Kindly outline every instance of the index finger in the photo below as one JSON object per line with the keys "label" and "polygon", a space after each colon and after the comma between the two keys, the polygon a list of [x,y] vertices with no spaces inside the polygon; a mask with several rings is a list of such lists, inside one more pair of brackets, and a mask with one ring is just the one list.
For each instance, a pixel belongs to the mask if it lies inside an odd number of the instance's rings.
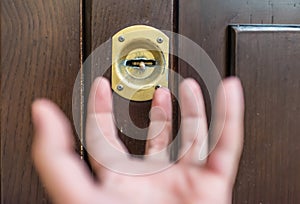
{"label": "index finger", "polygon": [[224,80],[222,84],[224,89],[224,93],[222,90],[222,86],[220,86],[218,92],[217,96],[216,109],[216,119],[218,124],[218,119],[224,119],[220,114],[226,113],[224,127],[222,131],[221,136],[215,148],[209,157],[207,162],[206,167],[223,177],[227,180],[233,185],[235,179],[242,150],[243,142],[244,114],[244,104],[242,87],[240,81],[236,78],[230,78]]}

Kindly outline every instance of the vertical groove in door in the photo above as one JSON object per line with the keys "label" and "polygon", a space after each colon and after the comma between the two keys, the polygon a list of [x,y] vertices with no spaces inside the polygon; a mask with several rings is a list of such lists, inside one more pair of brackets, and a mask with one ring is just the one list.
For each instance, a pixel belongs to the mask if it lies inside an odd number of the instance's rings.
{"label": "vertical groove in door", "polygon": [[170,67],[171,71],[169,77],[169,87],[171,91],[172,95],[172,139],[174,140],[174,144],[171,146],[170,155],[170,160],[172,161],[176,160],[180,146],[180,139],[175,140],[176,137],[180,137],[179,133],[180,121],[180,113],[179,102],[176,98],[175,96],[178,96],[178,86],[179,82],[178,75],[178,56],[177,58],[178,52],[178,40],[176,36],[178,32],[179,12],[179,0],[173,0],[172,15],[173,24],[172,29],[171,31],[176,34],[171,36],[170,45],[171,45],[170,49],[173,50],[174,54],[173,56],[170,56]]}
{"label": "vertical groove in door", "polygon": [[84,90],[84,85],[83,67],[83,31],[84,33],[83,26],[83,21],[84,17],[83,6],[84,0],[80,0],[80,7],[79,5],[80,13],[80,53],[80,57],[79,55],[80,61],[80,102],[80,131],[79,135],[80,139],[80,157],[83,161],[84,157],[84,148],[82,143],[83,141],[83,131],[84,121],[84,117],[83,113],[84,113],[83,109],[84,105],[84,98],[83,94]]}

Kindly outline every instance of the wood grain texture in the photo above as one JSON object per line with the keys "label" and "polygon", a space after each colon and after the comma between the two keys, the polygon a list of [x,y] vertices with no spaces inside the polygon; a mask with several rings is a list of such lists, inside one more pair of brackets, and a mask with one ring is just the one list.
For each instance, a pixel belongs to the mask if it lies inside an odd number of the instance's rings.
{"label": "wood grain texture", "polygon": [[79,45],[79,0],[67,1],[58,0],[50,1],[43,1],[27,0],[23,1],[15,0],[5,0],[1,2],[1,203],[50,203],[48,197],[33,167],[31,157],[31,147],[33,132],[30,116],[30,107],[32,102],[35,98],[46,97],[57,103],[71,120],[72,90],[75,79],[80,66],[79,56],[80,52]]}
{"label": "wood grain texture", "polygon": [[[157,0],[142,0],[138,1],[130,0],[121,1],[117,0],[112,0],[108,1],[104,0],[88,0],[85,5],[86,17],[85,32],[86,40],[85,53],[87,57],[90,53],[120,30],[126,27],[139,24],[147,25],[155,27],[159,29],[168,30],[173,30],[173,0],[167,0],[163,1]],[[144,153],[144,147],[145,141],[137,139],[132,139],[131,137],[137,133],[127,124],[131,123],[138,128],[147,128],[149,123],[148,113],[150,109],[151,101],[145,102],[130,102],[129,109],[127,104],[128,101],[115,94],[114,97],[114,110],[117,120],[117,126],[124,132],[128,132],[127,136],[119,131],[119,135],[132,154],[140,155]],[[85,95],[87,96],[91,82],[99,75],[94,71],[90,73],[85,72]],[[145,139],[147,135],[139,135],[140,138]],[[106,77],[110,79],[110,71],[108,71]]]}
{"label": "wood grain texture", "polygon": [[[197,43],[206,51],[213,61],[218,69],[222,77],[230,75],[230,60],[231,56],[229,50],[228,26],[231,24],[300,24],[300,0],[285,1],[275,0],[268,1],[250,0],[235,0],[231,1],[211,0],[192,0],[187,3],[184,1],[179,1],[178,14],[179,12],[178,25],[178,29],[179,33],[188,37]],[[293,146],[291,139],[298,139],[288,134],[287,138],[282,138],[285,133],[278,137],[285,140],[285,144],[281,146],[277,143],[276,139],[272,140],[271,136],[266,136],[271,144],[276,143],[268,153],[268,157],[264,157],[251,152],[257,144],[263,145],[263,140],[261,144],[258,136],[254,135],[253,131],[258,132],[260,137],[264,132],[271,132],[270,128],[277,126],[274,130],[278,130],[283,122],[276,109],[273,109],[273,115],[269,114],[262,124],[257,123],[253,124],[251,121],[255,120],[257,116],[253,115],[245,117],[254,129],[247,135],[248,139],[245,145],[245,151],[242,158],[240,168],[242,173],[237,180],[237,185],[234,191],[234,203],[299,203],[299,197],[294,193],[299,194],[299,186],[296,182],[299,178],[294,171],[299,170],[299,164],[291,153],[291,159],[284,160],[283,157],[279,162],[288,162],[284,167],[291,165],[292,170],[286,169],[285,175],[280,164],[275,162],[275,156],[288,156],[288,145],[292,144],[293,152],[298,152],[297,146]],[[255,79],[252,72],[248,79],[246,75],[242,75],[248,83],[245,91],[252,91],[253,87],[264,88],[266,94],[274,94],[278,91],[270,87],[272,86],[265,81],[266,74],[271,72],[272,64],[266,64],[266,71],[258,72]],[[295,61],[294,54],[290,52],[291,56],[284,54],[285,41],[281,41],[283,46],[268,50],[268,56],[277,55],[278,59],[282,59],[282,63],[286,63],[292,66],[291,62],[286,61],[292,57],[295,69],[300,66],[299,62]],[[294,109],[299,99],[299,94],[292,92],[290,94],[287,84],[283,84],[282,88],[278,89],[279,96],[295,98],[284,106],[286,108],[291,105]],[[179,67],[179,72],[182,76],[196,78],[200,83],[202,88],[205,88],[205,84],[201,84],[201,76],[197,76],[193,70],[185,62],[180,62]],[[253,94],[251,98],[247,95],[246,104],[254,103],[266,108],[269,104],[267,96]],[[262,180],[269,183],[263,184],[261,180],[262,176],[255,175],[259,171],[253,170],[255,173],[247,174],[246,168],[251,164],[252,168],[257,168],[263,171],[268,179]],[[285,126],[278,132],[294,133],[299,134],[299,129],[290,124]],[[276,72],[284,73],[276,66],[273,71],[273,76],[281,77]],[[288,75],[293,78],[289,86],[298,86],[295,76]],[[240,59],[240,66],[245,65],[251,73],[251,68]],[[264,39],[260,39],[260,43],[267,48],[271,45],[263,42]],[[247,42],[249,46],[258,42],[254,36],[252,42]],[[275,176],[279,171],[281,176],[287,176],[287,181],[284,181],[284,178]],[[206,105],[209,105],[208,96],[205,92]],[[270,107],[282,109],[278,104]],[[295,117],[300,114],[297,108],[298,112],[291,114]],[[278,97],[278,101],[289,100]],[[270,43],[270,36],[265,36]],[[251,61],[254,70],[258,71]],[[285,151],[282,155],[278,151]],[[285,185],[285,187],[278,187],[278,185]],[[295,41],[289,36],[290,41]],[[269,160],[264,163],[263,159]],[[294,45],[291,49],[296,49]],[[269,88],[263,87],[265,84]],[[287,182],[292,182],[289,186]],[[249,191],[248,187],[254,191]],[[275,201],[277,197],[280,201]],[[283,56],[290,57],[285,59]],[[284,112],[285,117],[289,118]],[[268,169],[269,175],[265,169]],[[294,175],[289,177],[288,174]],[[295,181],[292,181],[294,176]]]}
{"label": "wood grain texture", "polygon": [[[285,2],[278,0],[267,1],[253,0],[235,0],[231,1],[213,0],[192,0],[188,2],[183,1],[179,1],[178,10],[178,30],[179,34],[186,36],[203,48],[215,64],[221,76],[224,77],[229,74],[229,62],[230,56],[228,52],[228,25],[233,24],[252,24],[267,23],[282,24],[286,23],[291,24],[300,24],[300,1],[296,0]],[[206,86],[201,78],[196,71],[185,62],[179,59],[178,71],[181,76],[185,78],[192,77],[198,81],[204,93],[208,123],[211,118],[211,101]]]}
{"label": "wood grain texture", "polygon": [[300,203],[300,164],[299,160],[300,150],[300,128],[299,124],[300,116],[300,68],[300,63],[299,59],[300,53],[300,25],[291,27],[286,26],[235,26],[231,27],[232,47],[232,69],[236,75],[240,77],[245,91],[246,110],[245,121],[245,139],[244,150],[234,194],[234,203],[268,203],[272,204],[291,203]]}
{"label": "wood grain texture", "polygon": [[[230,60],[231,56],[229,50],[228,26],[231,24],[300,24],[300,0],[284,1],[276,0],[266,1],[252,0],[248,1],[244,0],[227,1],[215,0],[193,0],[188,3],[179,0],[178,15],[179,13],[178,26],[179,33],[188,37],[197,43],[206,51],[217,67],[222,77],[230,75]],[[234,203],[299,203],[299,197],[294,193],[299,191],[299,186],[296,182],[298,178],[295,172],[299,172],[299,164],[294,157],[285,161],[282,156],[288,156],[288,151],[300,153],[297,147],[292,143],[291,139],[298,139],[288,134],[287,138],[278,137],[285,140],[285,144],[280,146],[276,140],[271,140],[270,135],[266,137],[277,144],[270,149],[270,151],[260,150],[268,154],[261,156],[257,154],[253,155],[251,151],[255,145],[259,143],[259,137],[248,133],[240,168],[243,173],[239,175],[234,192]],[[274,109],[272,114],[268,114],[262,124],[250,122],[256,120],[257,116],[251,115],[246,117],[246,122],[248,119],[248,132],[251,125],[260,136],[265,132],[271,133],[270,127],[275,128],[277,131],[281,125],[282,119]],[[268,63],[264,73],[258,72],[256,78],[252,75],[248,78],[244,76],[248,80],[247,88],[258,87],[265,85],[269,88],[261,87],[266,91],[270,91],[269,95],[275,94],[276,90],[271,90],[271,85],[267,83],[263,77],[267,77],[266,72],[271,72],[272,64]],[[279,59],[283,59],[281,63],[288,63],[290,66],[299,67],[299,63],[294,58],[293,63],[285,60],[283,56],[288,57],[284,52],[284,48],[278,47],[277,49],[273,46],[274,49],[268,49],[270,58],[273,52]],[[179,62],[179,72],[182,76],[195,78],[201,83],[201,77],[196,75],[191,68],[185,62]],[[294,108],[299,100],[299,94],[292,92],[290,94],[287,83],[283,87],[278,90],[279,96],[297,98],[288,103]],[[269,106],[268,100],[259,99],[264,95],[260,94],[252,97],[247,96],[246,100],[246,104],[254,103],[263,107]],[[257,170],[249,174],[246,173],[250,163],[255,166],[256,165],[264,172],[263,176],[269,177],[265,184],[260,180],[262,176],[256,176],[261,173]],[[281,132],[294,133],[300,130],[290,124],[284,126]],[[279,168],[280,162],[290,162],[283,167],[292,166],[291,172],[287,168],[285,173]],[[272,76],[284,77],[284,73],[278,67],[273,70],[274,72]],[[289,86],[298,86],[295,76],[289,75],[292,79]],[[284,118],[296,117],[298,112],[288,116],[284,113]],[[275,176],[279,171],[281,176],[291,175],[287,177],[287,182],[284,178]],[[263,39],[260,39],[266,50],[271,44],[263,43]],[[280,156],[281,161],[275,164],[275,156]],[[279,104],[270,107],[282,109]],[[206,102],[209,106],[207,92],[205,95]],[[250,73],[251,69],[245,61],[246,67]],[[278,97],[282,104],[285,99]],[[257,42],[254,36],[251,43]],[[281,41],[283,47],[285,47],[285,42]],[[290,49],[296,49],[296,44]],[[205,88],[205,84],[201,84],[202,88]],[[286,187],[277,187],[284,184]],[[254,70],[258,71],[252,63]],[[270,36],[265,37],[270,41]],[[263,163],[263,158],[268,160]],[[271,173],[267,174],[266,168]],[[295,176],[293,181],[291,174]],[[290,41],[294,41],[293,39],[289,37]],[[282,72],[283,76],[277,74]],[[292,149],[288,150],[290,144]],[[296,56],[291,53],[291,57]],[[240,63],[245,63],[240,59]],[[287,184],[291,181],[291,185]]]}
{"label": "wood grain texture", "polygon": [[[201,46],[209,55],[219,70],[220,74],[224,77],[227,73],[228,69],[227,34],[227,28],[229,24],[300,24],[300,1],[298,0],[285,1],[277,0],[264,1],[258,0],[234,0],[230,1],[216,0],[191,0],[187,3],[186,1],[179,1],[179,14],[178,27],[179,33],[188,37]],[[186,65],[181,65],[182,74],[186,76],[193,76],[193,72],[189,73],[191,69],[186,68]]]}

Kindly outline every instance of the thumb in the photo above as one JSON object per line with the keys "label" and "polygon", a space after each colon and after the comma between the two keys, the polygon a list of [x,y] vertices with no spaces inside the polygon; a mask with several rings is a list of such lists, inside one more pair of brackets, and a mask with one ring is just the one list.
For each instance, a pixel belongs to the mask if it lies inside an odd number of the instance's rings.
{"label": "thumb", "polygon": [[91,199],[95,198],[95,185],[86,167],[75,152],[73,148],[72,133],[69,122],[61,110],[53,103],[47,100],[43,99],[34,102],[32,106],[32,118],[35,129],[35,135],[32,147],[32,155],[34,162],[36,168],[45,186],[55,203],[94,203]]}

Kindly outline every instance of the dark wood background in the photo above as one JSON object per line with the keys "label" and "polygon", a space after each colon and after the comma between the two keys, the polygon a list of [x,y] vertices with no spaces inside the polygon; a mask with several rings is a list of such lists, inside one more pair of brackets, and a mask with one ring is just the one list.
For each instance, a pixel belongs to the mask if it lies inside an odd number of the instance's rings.
{"label": "dark wood background", "polygon": [[298,203],[300,200],[300,176],[299,154],[300,152],[300,137],[298,136],[300,132],[299,119],[300,121],[300,107],[299,103],[300,99],[300,72],[299,68],[300,44],[300,26],[295,27],[279,26],[274,27],[264,26],[234,26],[230,28],[232,40],[231,48],[232,62],[231,64],[232,72],[239,76],[242,80],[245,91],[246,110],[245,123],[245,146],[236,187],[235,195],[234,199],[239,203]]}
{"label": "dark wood background", "polygon": [[30,113],[31,103],[35,98],[46,97],[56,102],[71,119],[72,89],[77,73],[80,67],[80,27],[79,23],[80,17],[80,7],[79,0],[65,1],[58,0],[50,1],[42,1],[28,0],[24,1],[14,0],[5,0],[1,2],[1,203],[11,204],[22,203],[48,203],[48,197],[33,167],[31,157],[31,147],[33,132]]}
{"label": "dark wood background", "polygon": [[[275,29],[271,32],[238,32],[236,37],[238,49],[234,49],[232,42],[230,25],[235,24],[297,24],[299,29],[300,19],[300,0],[286,1],[275,0],[271,1],[247,0],[226,1],[218,0],[193,0],[188,3],[179,0],[179,32],[198,43],[209,55],[219,70],[223,77],[234,73],[241,78],[245,93],[246,105],[244,153],[241,160],[239,172],[234,191],[233,203],[258,203],[276,204],[287,203],[300,203],[300,162],[297,158],[300,153],[299,137],[300,129],[298,124],[300,112],[300,89],[299,32],[280,32]],[[181,64],[180,71],[184,76],[195,76],[193,71],[186,66]]]}
{"label": "dark wood background", "polygon": [[[222,77],[232,74],[239,75],[244,86],[246,102],[245,145],[237,181],[234,191],[233,203],[300,203],[300,163],[297,157],[300,153],[299,128],[300,102],[300,60],[300,36],[299,31],[292,31],[286,26],[282,26],[282,30],[264,31],[265,26],[256,26],[254,31],[246,26],[229,26],[235,24],[296,24],[300,24],[300,0],[282,1],[236,0],[232,1],[212,0],[192,0],[188,1],[170,0],[143,0],[139,1],[129,0],[56,0],[52,1],[16,0],[2,0],[1,5],[1,203],[51,203],[32,165],[30,151],[33,132],[30,120],[30,105],[36,97],[47,97],[57,103],[71,120],[72,91],[74,82],[80,67],[81,59],[86,57],[97,47],[122,28],[135,24],[144,24],[167,30],[178,32],[188,37],[200,45],[209,55],[217,66]],[[134,110],[131,115],[137,126],[146,127],[148,123],[147,112],[150,106],[148,102],[141,104],[131,103]],[[173,58],[171,68],[178,71],[185,77],[194,76],[201,83],[201,76],[195,76],[191,68]],[[143,154],[143,142],[128,139],[123,134],[121,137],[132,153]],[[122,117],[122,98],[115,98],[116,112]],[[87,89],[94,73],[84,73]]]}

